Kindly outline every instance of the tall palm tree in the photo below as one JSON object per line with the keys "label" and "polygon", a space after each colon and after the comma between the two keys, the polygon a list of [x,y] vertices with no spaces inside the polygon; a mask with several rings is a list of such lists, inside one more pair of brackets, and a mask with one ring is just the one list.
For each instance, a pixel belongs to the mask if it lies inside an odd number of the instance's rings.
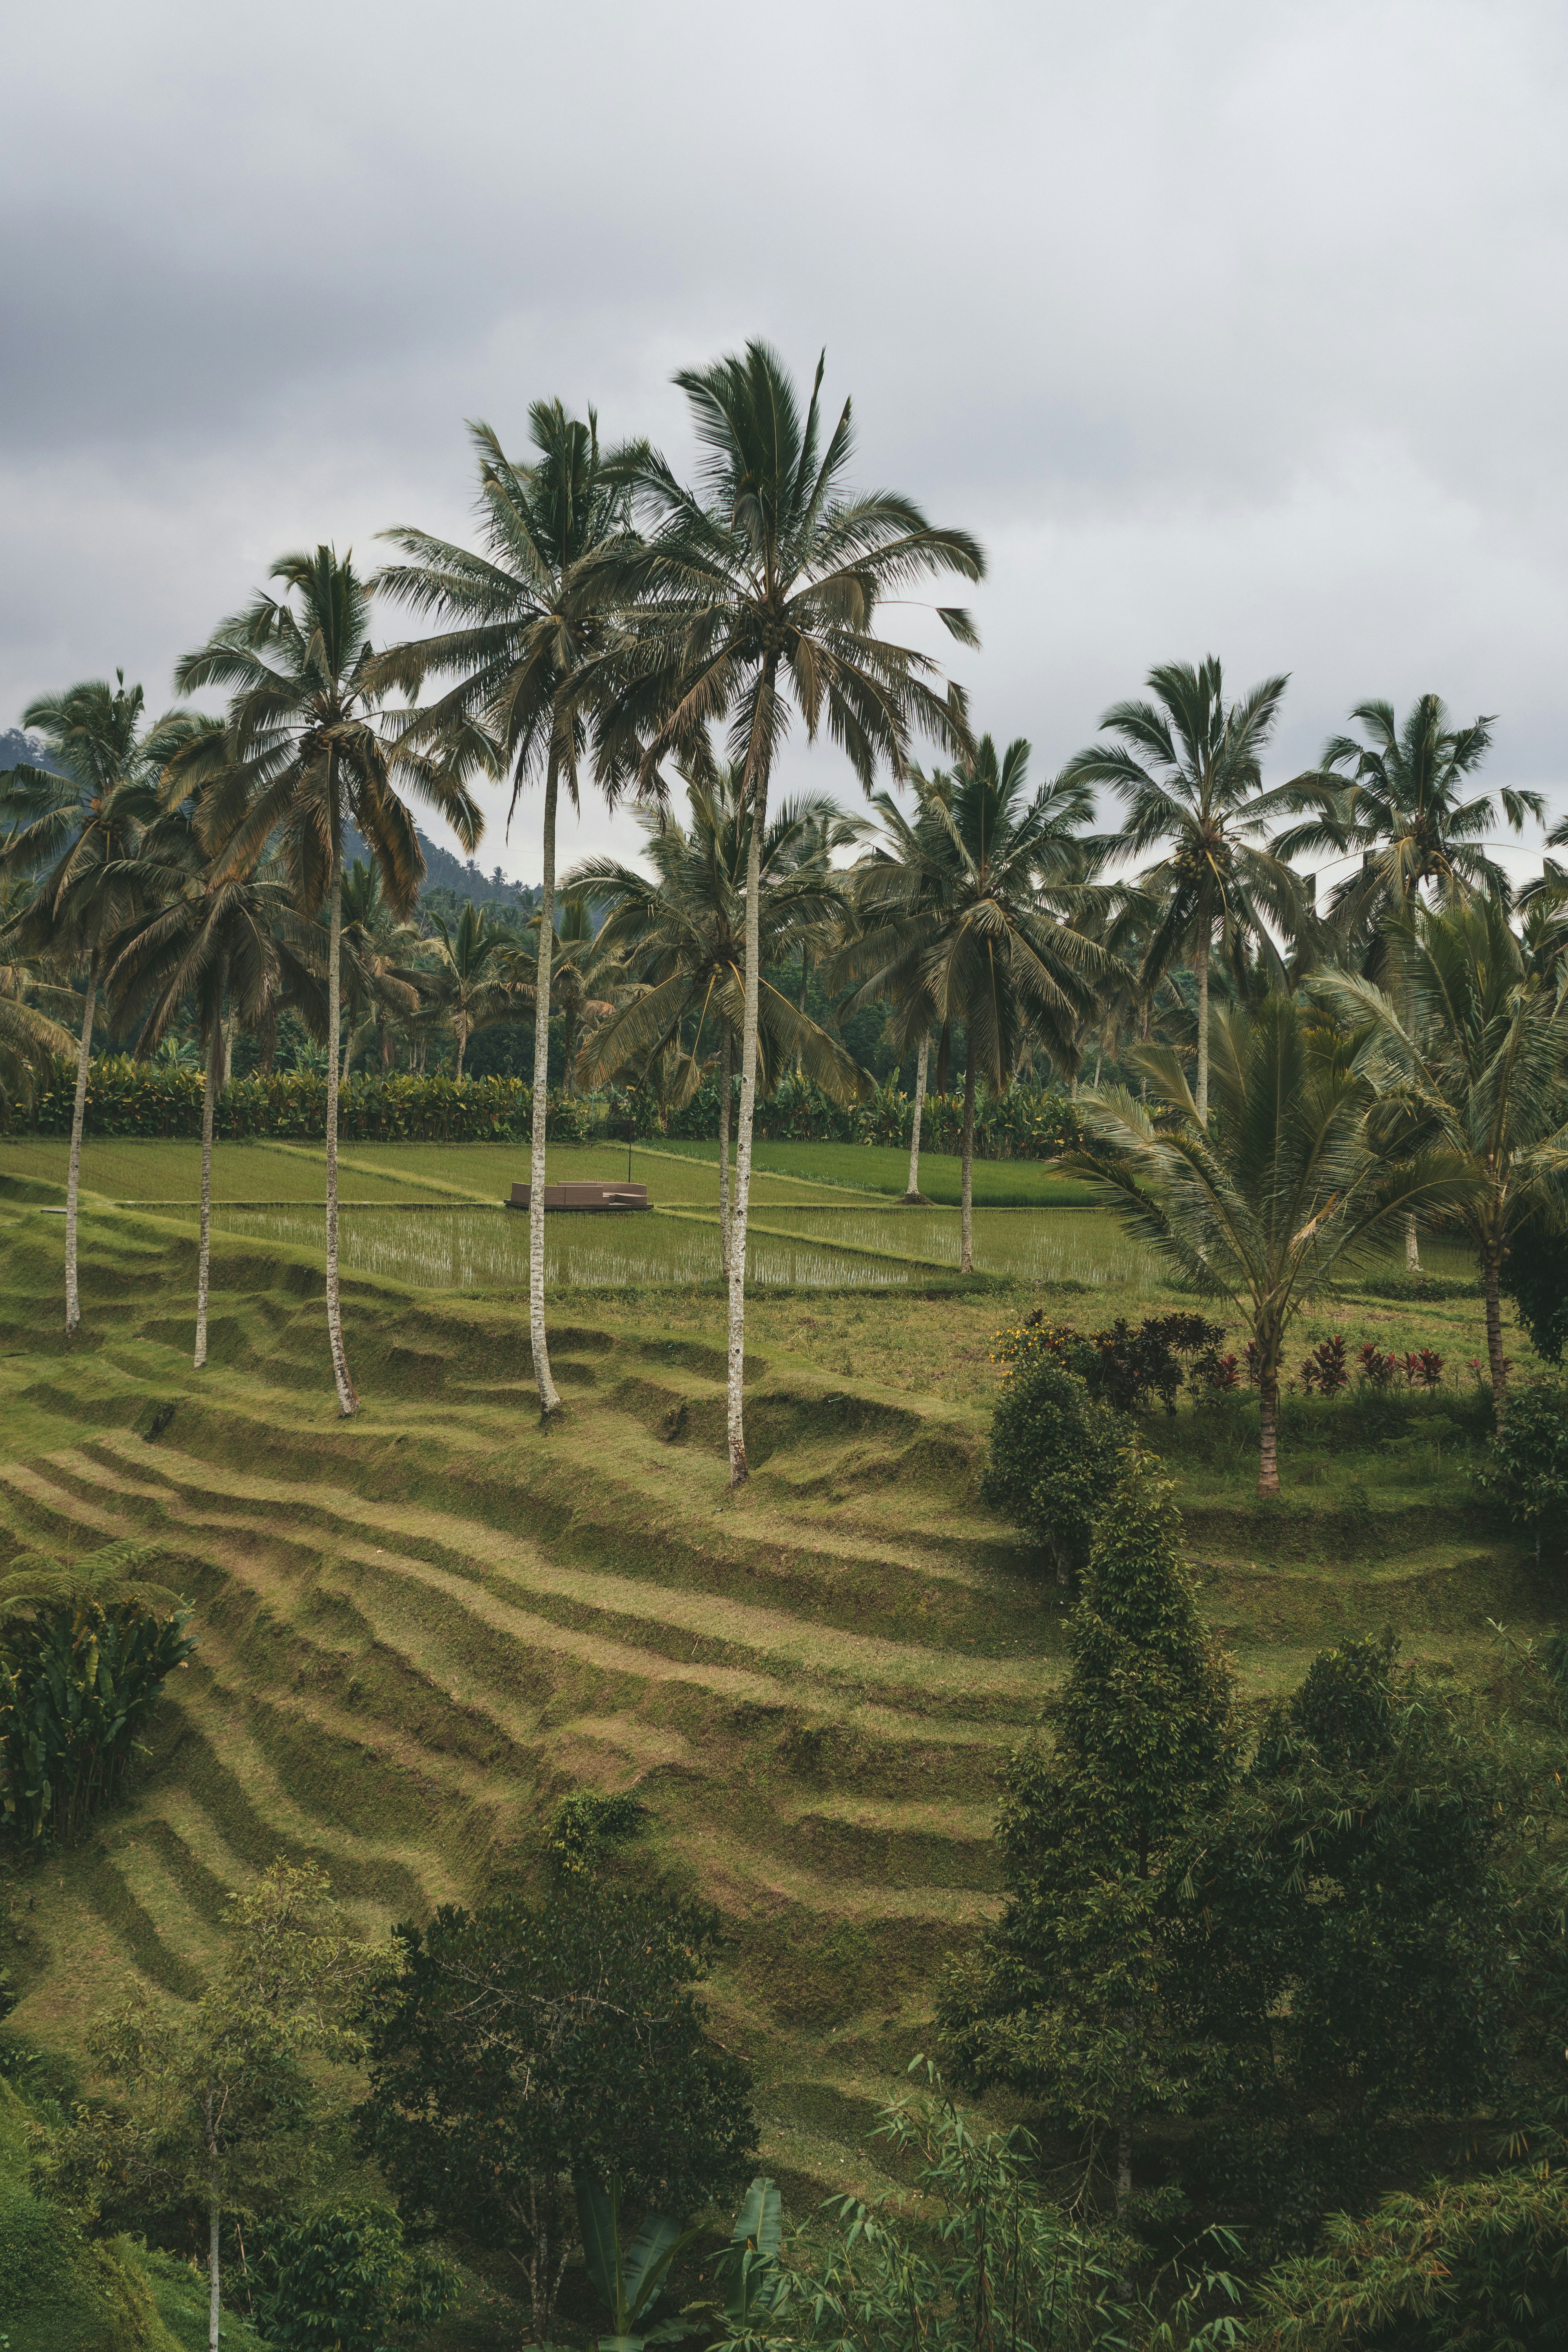
{"label": "tall palm tree", "polygon": [[[624,980],[620,952],[614,943],[604,940],[602,924],[595,924],[595,905],[579,889],[573,886],[564,890],[552,957],[552,999],[562,1018],[563,1087],[568,1096],[574,1091],[585,1032],[613,1012],[616,992]],[[520,972],[531,969],[526,948],[521,951]],[[537,946],[541,922],[535,916],[530,926]]]}
{"label": "tall palm tree", "polygon": [[[705,1069],[703,1045],[710,1028],[717,1035],[721,1244],[725,1275],[731,1272],[733,1233],[731,1200],[730,1126],[733,1051],[745,1012],[744,966],[753,802],[745,799],[742,762],[723,773],[687,772],[688,824],[648,816],[642,821],[653,878],[603,856],[577,866],[569,884],[607,909],[599,944],[622,952],[639,992],[604,1021],[584,1051],[584,1078],[594,1085],[623,1070],[645,1071],[674,1051],[679,1065],[663,1072],[665,1100],[674,1109],[691,1099]],[[784,803],[769,822],[755,861],[756,932],[763,969],[776,969],[806,940],[825,943],[846,902],[828,867],[825,845],[832,836],[833,803],[816,795]],[[758,1052],[764,1091],[793,1066],[841,1102],[865,1097],[870,1082],[841,1045],[793,1004],[784,992],[763,980],[759,995]]]}
{"label": "tall palm tree", "polygon": [[1332,1272],[1367,1255],[1406,1213],[1426,1222],[1460,1209],[1477,1192],[1477,1178],[1461,1155],[1442,1147],[1392,1162],[1373,1133],[1370,1116],[1394,1076],[1387,1052],[1364,1021],[1351,1034],[1298,1000],[1275,993],[1250,1008],[1215,1011],[1211,1068],[1215,1119],[1202,1118],[1176,1050],[1156,1045],[1136,1049],[1131,1058],[1148,1082],[1147,1102],[1118,1088],[1080,1096],[1078,1113],[1091,1142],[1061,1164],[1094,1181],[1125,1223],[1205,1293],[1230,1297],[1248,1319],[1262,1402],[1258,1494],[1279,1493],[1278,1423],[1281,1358],[1290,1324],[1305,1300]]}
{"label": "tall palm tree", "polygon": [[[1100,945],[1064,919],[1063,907],[1084,887],[1066,880],[1067,844],[1078,837],[1093,807],[1087,786],[1053,780],[1028,794],[1029,744],[1017,738],[1000,757],[988,734],[958,770],[915,777],[918,814],[911,825],[886,795],[880,810],[899,844],[899,858],[862,869],[856,898],[859,931],[837,960],[837,979],[860,978],[852,1004],[888,1002],[892,1042],[901,1046],[931,1027],[963,1024],[966,1039],[962,1158],[961,1271],[973,1271],[973,1162],[976,1080],[982,1075],[994,1093],[1005,1091],[1031,1045],[1037,1042],[1059,1068],[1077,1069],[1077,1030],[1094,1010],[1097,986],[1121,968]],[[1048,898],[1038,878],[1042,869],[1054,875]]]}
{"label": "tall palm tree", "polygon": [[1166,852],[1145,878],[1159,898],[1159,911],[1144,950],[1142,974],[1147,986],[1183,956],[1190,958],[1198,983],[1196,1109],[1200,1123],[1208,1116],[1210,966],[1216,942],[1234,958],[1251,945],[1279,967],[1271,926],[1289,932],[1299,919],[1300,887],[1284,859],[1260,845],[1261,759],[1277,719],[1289,678],[1282,675],[1264,679],[1235,704],[1226,705],[1221,664],[1213,655],[1198,666],[1169,662],[1152,670],[1147,681],[1152,699],[1121,701],[1102,714],[1100,730],[1122,740],[1088,747],[1068,761],[1062,782],[1111,785],[1127,805],[1119,845],[1138,856],[1164,843]]}
{"label": "tall palm tree", "polygon": [[190,714],[172,713],[144,727],[142,688],[124,686],[122,671],[114,688],[96,679],[35,700],[23,714],[24,728],[39,731],[56,758],[58,769],[20,762],[0,779],[0,820],[10,831],[0,856],[0,872],[37,877],[31,898],[13,919],[6,935],[25,954],[45,952],[86,967],[68,1174],[65,1249],[67,1334],[79,1327],[78,1204],[82,1139],[95,1010],[110,939],[139,900],[135,854],[145,829],[159,813],[158,782],[164,763],[177,749],[205,732]]}
{"label": "tall palm tree", "polygon": [[337,1142],[344,829],[353,822],[377,862],[390,905],[402,915],[411,908],[425,868],[412,817],[398,792],[399,782],[446,819],[469,850],[478,843],[481,823],[467,779],[489,764],[488,746],[473,739],[444,744],[437,759],[389,728],[383,706],[389,689],[369,643],[369,595],[350,558],[321,546],[279,559],[268,576],[283,584],[281,596],[264,592],[175,667],[179,691],[224,687],[232,696],[222,744],[199,743],[170,761],[164,793],[177,799],[199,784],[213,838],[221,842],[215,878],[237,878],[274,843],[300,911],[308,919],[325,903],[329,914],[326,1141],[326,1281],[329,1337],[340,1412],[346,1417],[358,1407],[343,1345],[339,1287]]}
{"label": "tall palm tree", "polygon": [[[593,733],[593,691],[584,679],[612,635],[605,614],[606,576],[588,561],[625,532],[626,492],[608,479],[600,457],[595,415],[577,421],[558,402],[532,404],[528,415],[535,458],[526,465],[508,459],[493,429],[482,423],[470,427],[479,459],[484,546],[477,553],[406,527],[385,534],[409,560],[383,569],[376,585],[396,601],[440,623],[439,634],[398,646],[384,657],[384,675],[415,696],[434,677],[452,682],[411,720],[417,740],[433,746],[484,739],[512,782],[511,811],[526,782],[542,782],[542,892],[535,972],[536,1012],[531,1157],[530,1249],[531,1347],[542,1417],[562,1406],[550,1368],[544,1312],[544,1236],[549,1033],[553,952],[557,807],[562,784],[578,809],[580,772]],[[612,761],[605,770],[614,789],[620,772]]]}
{"label": "tall palm tree", "polygon": [[432,964],[418,977],[425,1001],[449,1024],[457,1049],[456,1080],[461,1085],[467,1045],[473,1035],[496,1023],[513,1020],[534,1001],[534,987],[521,978],[517,946],[510,931],[488,927],[483,910],[466,900],[452,929],[439,914],[433,917],[434,933],[424,942]]}
{"label": "tall palm tree", "polygon": [[[849,402],[823,442],[820,361],[805,414],[781,358],[766,344],[753,341],[742,354],[679,374],[704,457],[696,487],[683,486],[664,458],[645,443],[620,451],[615,470],[630,489],[642,532],[607,555],[603,570],[631,625],[631,643],[607,651],[597,673],[618,698],[606,748],[651,790],[667,752],[702,756],[710,723],[728,719],[731,753],[742,761],[742,798],[756,808],[749,841],[740,1111],[729,1290],[728,1440],[731,1485],[744,1481],[743,1374],[745,1251],[761,1007],[760,867],[773,764],[795,716],[814,740],[825,726],[869,792],[879,763],[902,776],[916,728],[954,750],[967,743],[961,696],[938,693],[931,659],[879,634],[879,607],[892,594],[945,571],[976,581],[984,570],[980,547],[967,531],[933,528],[910,499],[885,491],[853,494],[847,485],[853,444]],[[966,613],[939,607],[940,619],[961,644],[977,641]]]}
{"label": "tall palm tree", "polygon": [[1386,943],[1394,987],[1386,993],[1362,975],[1325,974],[1313,987],[1344,1019],[1363,1022],[1398,1076],[1379,1108],[1376,1128],[1390,1150],[1439,1149],[1465,1165],[1473,1183],[1452,1216],[1474,1244],[1482,1277],[1489,1377],[1499,1422],[1506,1410],[1507,1369],[1501,1337],[1500,1272],[1510,1242],[1522,1223],[1542,1210],[1554,1217],[1568,1161],[1568,1028],[1558,990],[1528,971],[1522,947],[1496,896],[1487,892],[1436,908],[1417,902],[1387,926]]}
{"label": "tall palm tree", "polygon": [[415,923],[396,918],[389,906],[376,861],[355,858],[342,879],[342,920],[340,948],[345,1033],[342,1049],[342,1076],[345,1081],[358,1054],[373,1042],[378,1045],[384,1070],[390,1063],[390,1024],[414,1022],[421,1011],[420,973],[413,963],[425,944]]}
{"label": "tall palm tree", "polygon": [[195,1370],[206,1362],[210,1265],[211,1182],[215,1110],[226,1077],[226,1015],[253,1030],[273,1018],[283,1001],[324,1019],[321,985],[313,968],[309,927],[301,923],[282,873],[247,870],[219,879],[198,810],[186,801],[160,817],[145,834],[138,850],[151,910],[134,919],[111,940],[105,978],[105,996],[126,1021],[140,1021],[139,1054],[156,1055],[186,1006],[192,1008],[205,1055]]}

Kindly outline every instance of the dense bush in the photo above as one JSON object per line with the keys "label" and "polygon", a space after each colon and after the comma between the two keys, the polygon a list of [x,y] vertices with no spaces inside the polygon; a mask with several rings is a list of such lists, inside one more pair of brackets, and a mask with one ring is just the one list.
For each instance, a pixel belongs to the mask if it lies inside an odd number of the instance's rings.
{"label": "dense bush", "polygon": [[1050,1356],[1038,1355],[1019,1364],[1004,1387],[994,1410],[989,1461],[981,1487],[984,1502],[1023,1529],[1053,1559],[1059,1582],[1069,1582],[1087,1565],[1095,1523],[1117,1481],[1121,1451],[1129,1433],[1122,1418],[1106,1403],[1092,1397],[1083,1379]]}
{"label": "dense bush", "polygon": [[1225,1328],[1194,1314],[1179,1312],[1149,1318],[1134,1328],[1122,1317],[1098,1331],[1086,1334],[1070,1323],[1053,1324],[1042,1309],[1035,1309],[1014,1330],[999,1334],[994,1360],[1017,1366],[1047,1360],[1079,1376],[1091,1396],[1127,1414],[1142,1409],[1157,1397],[1167,1413],[1174,1413],[1177,1392],[1185,1381],[1205,1398],[1235,1389],[1239,1381],[1236,1358],[1219,1353]]}
{"label": "dense bush", "polygon": [[1501,1292],[1514,1299],[1520,1318],[1539,1354],[1550,1362],[1561,1363],[1564,1343],[1568,1339],[1568,1229],[1554,1230],[1539,1215],[1527,1220],[1512,1237],[1500,1273]]}
{"label": "dense bush", "polygon": [[440,2318],[457,2296],[456,2273],[442,2261],[407,2247],[396,2212],[383,2205],[361,2204],[316,2210],[276,2226],[262,2239],[256,2265],[256,2312],[269,2345],[279,2352],[383,2352],[395,2332],[426,2327]]}
{"label": "dense bush", "polygon": [[[842,1106],[810,1084],[785,1077],[772,1096],[757,1101],[754,1132],[758,1140],[858,1142],[910,1148],[914,1100],[890,1081],[863,1104]],[[980,1096],[975,1108],[975,1156],[986,1160],[1047,1160],[1077,1145],[1078,1130],[1070,1101],[1058,1091],[1014,1089],[1003,1097]],[[922,1149],[943,1154],[958,1154],[962,1140],[963,1095],[927,1095],[922,1116]],[[672,1138],[706,1140],[718,1135],[718,1085],[710,1079],[683,1109],[671,1115],[664,1131]],[[657,1113],[650,1097],[631,1097],[639,1134],[658,1132]],[[732,1081],[735,1111],[738,1115],[739,1079]]]}
{"label": "dense bush", "polygon": [[1494,1432],[1487,1458],[1476,1474],[1478,1483],[1511,1522],[1533,1530],[1539,1559],[1543,1537],[1550,1528],[1553,1549],[1561,1553],[1568,1517],[1568,1380],[1543,1378],[1520,1387],[1510,1395],[1502,1424]]}

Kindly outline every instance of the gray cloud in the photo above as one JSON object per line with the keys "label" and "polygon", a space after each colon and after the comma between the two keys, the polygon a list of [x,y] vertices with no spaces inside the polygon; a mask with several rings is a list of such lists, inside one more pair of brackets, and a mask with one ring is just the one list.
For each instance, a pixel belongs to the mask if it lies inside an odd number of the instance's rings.
{"label": "gray cloud", "polygon": [[[1137,0],[1118,8],[807,0],[784,19],[685,0],[661,5],[276,5],[262,17],[160,0],[129,10],[90,0],[8,26],[6,215],[0,257],[0,725],[36,691],[123,663],[161,700],[174,657],[243,599],[282,547],[327,536],[372,555],[374,532],[400,520],[460,534],[470,519],[466,415],[520,436],[528,399],[554,393],[689,454],[672,369],[764,332],[805,373],[826,342],[832,395],[854,391],[863,478],[895,483],[987,541],[993,574],[976,599],[986,649],[959,662],[982,721],[1059,760],[1157,658],[1219,651],[1236,681],[1291,670],[1281,772],[1365,694],[1443,690],[1459,709],[1500,712],[1495,776],[1554,788],[1563,777],[1568,497],[1563,457],[1565,20],[1549,5],[1245,5],[1239,0]],[[481,855],[531,874],[535,835],[526,808],[503,850],[498,824]],[[789,779],[855,788],[828,751],[790,754]],[[629,836],[589,810],[577,845]]]}

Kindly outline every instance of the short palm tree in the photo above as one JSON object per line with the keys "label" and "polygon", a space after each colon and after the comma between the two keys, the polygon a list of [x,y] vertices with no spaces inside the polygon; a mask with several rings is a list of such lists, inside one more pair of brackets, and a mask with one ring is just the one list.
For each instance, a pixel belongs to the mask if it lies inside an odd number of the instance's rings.
{"label": "short palm tree", "polygon": [[[625,978],[619,949],[604,939],[602,923],[595,923],[595,905],[574,887],[563,892],[552,959],[552,1007],[559,1009],[562,1025],[563,1091],[569,1096],[574,1091],[586,1033],[613,1012],[616,994]],[[534,969],[526,949],[521,950],[519,973]],[[537,916],[529,925],[536,944],[542,923]]]}
{"label": "short palm tree", "polygon": [[957,771],[916,778],[917,817],[911,825],[886,797],[881,810],[899,844],[898,859],[860,869],[857,897],[858,932],[834,966],[837,980],[860,979],[852,1003],[888,1002],[892,1042],[900,1046],[931,1027],[963,1023],[966,1041],[962,1154],[961,1271],[973,1271],[973,1162],[976,1081],[982,1075],[994,1093],[1005,1091],[1026,1053],[1037,1044],[1062,1070],[1077,1069],[1079,1028],[1094,1012],[1097,987],[1121,969],[1105,949],[1063,917],[1077,886],[1066,881],[1064,848],[1091,814],[1088,789],[1055,779],[1028,793],[1028,742],[1017,738],[1001,756],[987,735]]}
{"label": "short palm tree", "polygon": [[1378,1113],[1377,1129],[1390,1150],[1421,1148],[1446,1152],[1470,1171],[1471,1187],[1451,1215],[1475,1246],[1483,1285],[1489,1370],[1497,1417],[1505,1412],[1507,1374],[1501,1335],[1500,1271],[1510,1243],[1521,1224],[1540,1212],[1557,1217],[1568,1160],[1568,1026],[1557,988],[1528,971],[1523,948],[1496,896],[1487,892],[1436,908],[1417,903],[1386,927],[1391,990],[1386,993],[1362,975],[1328,974],[1312,985],[1344,1020],[1363,1022],[1396,1074]]}
{"label": "short palm tree", "polygon": [[190,714],[170,713],[149,727],[142,724],[144,697],[140,685],[125,689],[122,671],[114,688],[97,679],[37,700],[23,713],[23,727],[39,731],[56,758],[58,770],[20,763],[0,779],[0,821],[10,828],[0,856],[0,872],[35,878],[31,898],[8,926],[7,938],[25,954],[47,953],[59,961],[86,966],[68,1173],[65,1244],[66,1332],[79,1326],[78,1206],[82,1139],[95,1011],[110,940],[138,903],[142,892],[134,857],[145,830],[159,812],[159,778],[169,756],[205,732]]}
{"label": "short palm tree", "polygon": [[1300,886],[1283,859],[1259,845],[1263,831],[1261,761],[1289,681],[1285,676],[1268,677],[1227,707],[1220,662],[1212,655],[1200,665],[1165,663],[1148,674],[1152,699],[1121,701],[1102,714],[1100,729],[1121,740],[1088,747],[1068,761],[1062,782],[1112,786],[1127,805],[1118,845],[1135,856],[1165,844],[1165,854],[1145,877],[1159,905],[1144,947],[1142,972],[1146,989],[1183,957],[1190,958],[1197,982],[1196,1103],[1200,1123],[1208,1114],[1210,966],[1216,942],[1234,957],[1250,944],[1279,967],[1273,930],[1292,931],[1300,917]]}
{"label": "short palm tree", "polygon": [[[707,1037],[717,1041],[721,1241],[724,1272],[730,1272],[732,1234],[730,1157],[731,1074],[745,1009],[744,964],[752,815],[740,762],[720,776],[692,772],[687,778],[689,822],[645,817],[645,853],[653,878],[608,858],[593,858],[575,868],[569,884],[606,910],[600,947],[621,952],[639,992],[603,1022],[584,1051],[584,1077],[591,1086],[622,1071],[645,1072],[674,1051],[679,1066],[660,1070],[668,1108],[682,1108],[701,1082]],[[755,864],[759,947],[764,969],[775,969],[809,940],[825,944],[845,907],[844,893],[826,862],[804,855],[831,838],[832,803],[811,795],[784,804],[768,822]],[[759,1056],[764,1090],[794,1066],[840,1102],[865,1098],[871,1083],[843,1046],[764,979],[759,996]]]}
{"label": "short palm tree", "polygon": [[345,1417],[358,1407],[343,1343],[339,1287],[337,1149],[343,836],[352,821],[375,858],[392,909],[405,915],[416,898],[424,866],[411,814],[397,789],[400,782],[446,819],[470,850],[481,831],[468,778],[489,762],[488,747],[471,740],[445,745],[435,758],[389,728],[383,707],[389,689],[369,645],[369,594],[348,558],[322,546],[279,559],[269,576],[283,584],[280,596],[264,592],[176,666],[176,685],[183,693],[219,686],[232,694],[222,743],[201,742],[170,761],[164,793],[177,799],[200,784],[210,835],[218,842],[216,879],[237,878],[274,843],[300,913],[309,920],[325,902],[329,917],[326,1141],[327,1307],[330,1344],[340,1411]]}
{"label": "short palm tree", "polygon": [[517,943],[510,931],[489,927],[483,910],[466,900],[452,929],[438,913],[433,919],[433,931],[424,943],[430,962],[418,980],[424,1002],[449,1025],[457,1048],[456,1078],[462,1084],[467,1046],[473,1035],[498,1023],[513,1020],[534,1003],[534,984],[521,977]]}
{"label": "short palm tree", "polygon": [[1201,1118],[1177,1051],[1165,1045],[1136,1048],[1131,1059],[1148,1082],[1146,1101],[1119,1088],[1080,1096],[1078,1114],[1090,1142],[1061,1163],[1096,1181],[1124,1223],[1203,1292],[1230,1297],[1247,1318],[1262,1406],[1258,1494],[1279,1493],[1278,1418],[1282,1354],[1290,1324],[1311,1290],[1383,1244],[1393,1224],[1410,1213],[1425,1223],[1460,1209],[1479,1189],[1464,1156],[1444,1147],[1391,1161],[1373,1132],[1372,1115],[1394,1074],[1384,1044],[1364,1023],[1352,1034],[1300,1001],[1272,993],[1251,1009],[1215,1009],[1211,1066],[1214,1119]]}
{"label": "short palm tree", "polygon": [[[0,1103],[32,1105],[37,1077],[58,1055],[68,1054],[75,1041],[58,1016],[74,1019],[79,1012],[79,999],[54,971],[47,958],[0,947]],[[16,908],[8,904],[9,893],[0,899],[0,940]]]}
{"label": "short palm tree", "polygon": [[604,604],[609,583],[590,559],[625,533],[626,491],[609,481],[601,460],[595,418],[573,419],[559,401],[531,405],[530,426],[535,457],[526,465],[509,459],[489,425],[471,427],[479,461],[484,547],[477,553],[406,527],[385,534],[409,561],[384,568],[376,585],[395,600],[439,624],[438,634],[395,647],[385,658],[385,674],[413,696],[435,678],[451,681],[411,722],[420,742],[462,746],[477,736],[494,745],[494,759],[512,779],[512,810],[525,782],[542,783],[541,923],[535,967],[536,1016],[531,1152],[530,1270],[531,1350],[542,1415],[559,1411],[561,1400],[551,1373],[544,1314],[544,1237],[549,1034],[553,950],[557,809],[562,784],[577,808],[581,771],[593,732],[594,688],[586,678],[611,635]]}
{"label": "short palm tree", "polygon": [[414,1022],[421,1012],[420,976],[413,962],[425,944],[415,923],[397,918],[389,908],[376,861],[355,858],[342,879],[341,987],[346,1033],[342,1044],[342,1076],[345,1081],[358,1054],[376,1043],[384,1069],[391,1063],[390,1026]]}
{"label": "short palm tree", "polygon": [[[760,866],[773,763],[796,715],[812,740],[826,727],[869,792],[879,764],[902,776],[917,728],[952,750],[967,744],[961,698],[938,693],[930,658],[879,635],[879,608],[889,597],[944,571],[980,579],[984,559],[970,533],[933,527],[910,499],[887,492],[852,493],[847,480],[853,447],[849,403],[823,440],[820,362],[805,411],[780,357],[757,341],[740,354],[679,375],[704,457],[697,487],[683,486],[664,458],[644,443],[618,452],[615,470],[631,491],[642,533],[607,553],[603,568],[631,638],[608,649],[586,683],[616,697],[616,723],[605,738],[610,772],[620,762],[651,790],[665,755],[704,756],[710,724],[728,719],[731,752],[742,762],[742,799],[757,812],[749,839],[740,1109],[729,1293],[728,1440],[731,1484],[744,1481],[743,1372],[745,1249],[761,1007]],[[941,620],[962,644],[976,642],[966,613],[939,607]]]}

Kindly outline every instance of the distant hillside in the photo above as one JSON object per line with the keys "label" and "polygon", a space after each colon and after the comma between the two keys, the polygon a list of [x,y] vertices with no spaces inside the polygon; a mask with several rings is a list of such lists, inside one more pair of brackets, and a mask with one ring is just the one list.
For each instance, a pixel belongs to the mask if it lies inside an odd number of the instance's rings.
{"label": "distant hillside", "polygon": [[48,752],[43,744],[18,730],[11,730],[0,734],[0,774],[22,762],[58,772],[58,763]]}
{"label": "distant hillside", "polygon": [[[416,828],[416,835],[426,867],[422,893],[451,889],[459,900],[467,898],[478,905],[504,905],[530,910],[538,905],[541,894],[539,887],[506,879],[499,865],[488,877],[472,860],[465,863],[450,852],[436,845]],[[369,853],[359,833],[351,827],[344,843],[345,863],[351,865],[356,856],[368,861]]]}

